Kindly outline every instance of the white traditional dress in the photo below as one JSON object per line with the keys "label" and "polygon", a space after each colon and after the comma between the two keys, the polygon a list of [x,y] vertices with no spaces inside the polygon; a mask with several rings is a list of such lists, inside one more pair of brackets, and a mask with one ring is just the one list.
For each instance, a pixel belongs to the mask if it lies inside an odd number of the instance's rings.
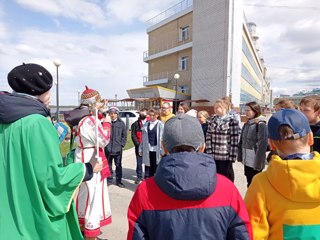
{"label": "white traditional dress", "polygon": [[[80,185],[78,193],[75,198],[76,208],[80,226],[82,226],[85,237],[97,237],[100,233],[100,228],[103,226],[111,223],[111,212],[109,194],[106,179],[110,174],[106,158],[103,151],[104,147],[109,143],[110,135],[110,123],[104,123],[103,127],[99,121],[98,126],[98,132],[99,154],[104,163],[104,167],[102,171],[98,173],[94,173],[91,180],[84,182]],[[75,139],[77,146],[75,153],[75,162],[82,162],[86,163],[90,161],[96,147],[95,119],[93,116],[86,116],[79,123],[77,131],[77,136]]]}

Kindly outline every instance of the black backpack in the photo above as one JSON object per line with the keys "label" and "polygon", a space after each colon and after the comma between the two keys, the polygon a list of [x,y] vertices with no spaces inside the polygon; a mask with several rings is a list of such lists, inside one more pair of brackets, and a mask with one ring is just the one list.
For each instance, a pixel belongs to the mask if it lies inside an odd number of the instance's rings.
{"label": "black backpack", "polygon": [[[266,124],[266,121],[260,121],[256,123],[256,131],[257,135],[259,131],[259,123],[261,123],[261,122]],[[266,150],[266,152],[271,151],[269,144],[268,143]]]}
{"label": "black backpack", "polygon": [[85,117],[90,115],[89,109],[86,107],[79,107],[69,111],[64,111],[64,119],[65,121],[70,127],[71,128],[78,125],[81,119]]}

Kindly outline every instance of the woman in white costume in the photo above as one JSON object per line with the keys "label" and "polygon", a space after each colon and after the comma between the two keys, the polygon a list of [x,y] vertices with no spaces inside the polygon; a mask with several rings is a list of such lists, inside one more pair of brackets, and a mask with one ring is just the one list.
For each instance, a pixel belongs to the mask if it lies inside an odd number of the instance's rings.
{"label": "woman in white costume", "polygon": [[[110,174],[107,160],[103,151],[104,147],[109,143],[110,135],[110,130],[111,124],[103,119],[101,124],[102,115],[99,113],[97,118],[95,116],[95,108],[100,109],[102,105],[99,92],[88,88],[86,85],[86,89],[81,96],[81,108],[87,107],[90,115],[83,117],[80,121],[78,125],[75,139],[77,146],[75,153],[75,162],[85,162],[89,161],[93,154],[96,154],[96,146],[98,141],[100,159],[103,163],[103,170],[98,173],[94,173],[93,177],[90,181],[84,182],[80,185],[78,193],[75,199],[76,208],[81,228],[86,239],[95,239],[101,234],[100,229],[101,227],[111,223],[111,214],[109,194],[106,179]],[[96,132],[98,132],[98,136],[97,138]],[[95,125],[98,124],[97,129]]]}

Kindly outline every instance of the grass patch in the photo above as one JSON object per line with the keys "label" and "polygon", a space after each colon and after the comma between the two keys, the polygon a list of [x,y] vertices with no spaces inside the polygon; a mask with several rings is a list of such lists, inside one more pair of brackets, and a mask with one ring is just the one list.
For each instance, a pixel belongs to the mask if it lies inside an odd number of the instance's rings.
{"label": "grass patch", "polygon": [[[64,158],[69,151],[70,149],[70,142],[68,141],[64,141],[60,144],[60,148],[61,154]],[[134,147],[134,145],[131,138],[131,131],[128,131],[127,136],[127,140],[126,144],[124,148],[124,150],[130,149],[130,148]]]}
{"label": "grass patch", "polygon": [[68,152],[69,152],[70,148],[70,142],[68,141],[63,141],[60,145],[60,150],[62,157],[65,157]]}
{"label": "grass patch", "polygon": [[131,138],[131,131],[128,131],[127,135],[127,139],[126,144],[124,148],[124,150],[126,150],[134,147],[134,145]]}

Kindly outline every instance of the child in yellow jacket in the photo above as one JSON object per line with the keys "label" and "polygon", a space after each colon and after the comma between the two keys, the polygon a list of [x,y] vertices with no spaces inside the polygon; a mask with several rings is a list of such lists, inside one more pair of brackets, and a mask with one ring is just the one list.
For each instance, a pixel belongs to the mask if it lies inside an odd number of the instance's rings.
{"label": "child in yellow jacket", "polygon": [[273,150],[277,150],[278,155],[273,155],[271,161],[267,170],[255,176],[245,196],[245,202],[248,210],[253,231],[254,238],[259,240],[264,239],[274,240],[287,239],[319,239],[320,233],[320,170],[320,156],[318,152],[314,152],[310,153],[310,147],[313,143],[313,136],[307,118],[299,111],[291,109],[283,109],[273,115],[270,119],[268,123],[269,144]]}

